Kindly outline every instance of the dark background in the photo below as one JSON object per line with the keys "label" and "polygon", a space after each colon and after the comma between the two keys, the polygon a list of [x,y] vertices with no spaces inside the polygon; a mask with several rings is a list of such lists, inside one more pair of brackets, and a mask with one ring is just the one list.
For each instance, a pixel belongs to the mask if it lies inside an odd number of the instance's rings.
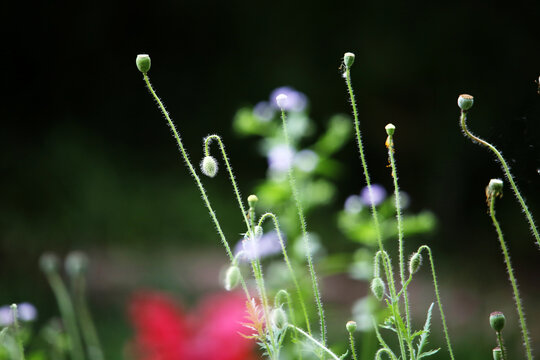
{"label": "dark background", "polygon": [[[395,123],[401,187],[411,195],[413,210],[432,209],[440,220],[436,235],[429,239],[441,268],[440,277],[449,293],[450,329],[487,332],[483,339],[491,346],[484,308],[503,307],[512,313],[512,301],[497,240],[486,210],[484,188],[491,178],[503,176],[491,153],[471,143],[460,132],[456,99],[461,92],[476,96],[469,120],[470,129],[502,150],[536,219],[540,219],[540,139],[540,98],[535,81],[540,74],[539,2],[516,1],[511,3],[449,1],[441,2],[370,1],[210,2],[203,1],[119,2],[95,1],[91,3],[45,2],[6,4],[4,15],[2,128],[1,132],[0,273],[2,303],[31,301],[54,313],[52,296],[37,266],[37,257],[47,249],[63,255],[74,248],[88,251],[96,264],[91,274],[95,307],[104,320],[97,323],[104,333],[122,329],[109,345],[116,355],[128,335],[123,319],[126,294],[138,286],[167,287],[162,268],[153,265],[169,249],[178,253],[217,250],[213,228],[190,178],[179,159],[173,139],[147,91],[133,60],[139,52],[152,55],[151,79],[179,127],[193,160],[202,156],[201,138],[211,132],[223,135],[245,194],[265,175],[266,163],[254,150],[254,139],[240,139],[232,133],[231,122],[237,108],[264,100],[273,88],[289,84],[309,96],[312,118],[322,126],[331,114],[351,112],[338,66],[345,50],[356,53],[353,80],[372,178],[390,188],[384,146],[384,124]],[[510,247],[529,318],[533,342],[539,348],[538,305],[539,253],[516,201],[507,187],[505,197],[498,202],[498,214]],[[335,206],[364,186],[354,143],[338,155],[348,168]],[[229,220],[232,205],[224,179],[208,185],[218,212],[224,215],[225,231],[233,234],[237,230]],[[182,295],[197,293],[190,274],[174,274]],[[355,247],[338,236],[339,242],[323,240],[331,252]],[[480,317],[476,326],[466,319]],[[332,217],[326,226],[336,226]]]}

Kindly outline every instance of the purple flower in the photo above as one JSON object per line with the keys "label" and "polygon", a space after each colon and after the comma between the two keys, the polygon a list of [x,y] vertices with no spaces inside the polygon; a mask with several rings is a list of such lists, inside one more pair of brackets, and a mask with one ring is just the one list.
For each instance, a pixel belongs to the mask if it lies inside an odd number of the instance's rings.
{"label": "purple flower", "polygon": [[265,122],[269,121],[274,117],[275,113],[275,107],[272,106],[269,102],[265,101],[260,101],[262,102],[257,103],[253,109],[253,113],[255,117],[257,117],[260,121]]}
{"label": "purple flower", "polygon": [[268,153],[268,161],[270,170],[281,172],[286,172],[292,164],[294,156],[294,152],[288,145],[283,144],[272,147]]}
{"label": "purple flower", "polygon": [[361,198],[364,205],[372,205],[370,204],[378,205],[383,202],[386,197],[386,190],[380,185],[376,184],[371,184],[371,197],[367,186],[362,189],[361,194]]}
{"label": "purple flower", "polygon": [[287,96],[287,100],[284,106],[284,110],[289,111],[300,112],[306,109],[307,103],[307,99],[306,95],[288,86],[283,86],[285,87],[280,87],[273,90],[270,96],[270,101],[275,108],[279,110],[279,108],[275,100],[278,95],[283,94]]}
{"label": "purple flower", "polygon": [[5,305],[7,306],[4,306],[0,307],[0,326],[8,326],[12,324],[13,320],[13,315],[10,306]]}
{"label": "purple flower", "polygon": [[356,214],[360,212],[362,210],[363,206],[362,200],[360,196],[358,195],[350,195],[346,200],[344,205],[345,211],[351,214]]}
{"label": "purple flower", "polygon": [[[271,231],[258,238],[256,237],[252,239],[245,238],[237,243],[235,247],[235,256],[242,252],[238,259],[245,262],[273,255],[281,252],[282,250],[278,235],[276,231]],[[285,236],[282,232],[281,236],[285,243]]]}
{"label": "purple flower", "polygon": [[294,157],[294,162],[297,168],[305,172],[311,172],[316,168],[319,158],[317,154],[314,151],[305,149],[307,150],[302,150],[297,153]]}
{"label": "purple flower", "polygon": [[[17,305],[18,319],[26,322],[35,320],[37,316],[37,309],[31,304],[26,302]],[[0,326],[10,326],[13,322],[13,312],[10,305],[6,305],[1,307],[0,308]]]}

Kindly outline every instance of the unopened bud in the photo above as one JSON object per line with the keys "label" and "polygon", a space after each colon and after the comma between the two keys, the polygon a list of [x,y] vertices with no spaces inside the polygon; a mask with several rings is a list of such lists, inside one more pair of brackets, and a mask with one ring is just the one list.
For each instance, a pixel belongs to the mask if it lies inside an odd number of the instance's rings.
{"label": "unopened bud", "polygon": [[346,52],[344,55],[343,60],[346,66],[346,67],[350,68],[353,64],[355,59],[355,54],[351,52]]}
{"label": "unopened bud", "polygon": [[394,134],[395,130],[395,126],[392,124],[390,123],[385,126],[386,133],[387,131],[388,136],[392,136]]}
{"label": "unopened bud", "polygon": [[502,351],[500,347],[495,347],[493,350],[493,360],[502,360]]}
{"label": "unopened bud", "polygon": [[354,321],[348,321],[346,324],[346,328],[349,333],[354,333],[356,331],[357,327],[357,323]]}
{"label": "unopened bud", "polygon": [[409,261],[409,273],[412,274],[416,273],[419,269],[422,263],[422,257],[420,252],[415,252],[411,257]]}
{"label": "unopened bud", "polygon": [[284,109],[287,103],[287,99],[288,99],[287,95],[283,94],[279,94],[276,98],[276,102],[278,106],[280,109]]}
{"label": "unopened bud", "polygon": [[230,291],[234,289],[239,284],[241,276],[240,270],[237,266],[233,265],[228,268],[226,273],[225,276],[224,286],[227,291]]}
{"label": "unopened bud", "polygon": [[136,58],[136,64],[139,71],[143,73],[147,73],[150,69],[151,65],[151,60],[148,54],[138,54]]}
{"label": "unopened bud", "polygon": [[270,315],[271,323],[274,327],[280,330],[284,330],[287,326],[288,320],[284,310],[281,307],[273,309]]}
{"label": "unopened bud", "polygon": [[466,111],[470,109],[473,106],[474,100],[473,96],[466,94],[463,94],[459,95],[457,103],[458,103],[458,105],[462,111]]}
{"label": "unopened bud", "polygon": [[256,240],[260,239],[263,235],[263,228],[260,226],[256,225],[254,228],[254,236]]}
{"label": "unopened bud", "polygon": [[40,257],[39,262],[39,264],[42,271],[47,274],[53,273],[57,271],[58,271],[59,265],[59,260],[58,258],[55,254],[51,253],[45,253]]}
{"label": "unopened bud", "polygon": [[495,196],[496,197],[501,197],[503,193],[503,181],[500,179],[491,179],[486,189],[486,195],[489,197]]}
{"label": "unopened bud", "polygon": [[498,311],[494,312],[492,312],[489,319],[491,327],[497,332],[501,332],[505,325],[505,317],[503,313]]}
{"label": "unopened bud", "polygon": [[250,207],[251,208],[255,207],[256,204],[259,200],[257,196],[255,195],[249,195],[247,200]]}
{"label": "unopened bud", "polygon": [[374,295],[379,301],[382,300],[385,292],[385,284],[381,278],[380,277],[376,277],[372,280],[371,285],[371,290]]}
{"label": "unopened bud", "polygon": [[277,307],[281,307],[289,302],[288,301],[289,296],[286,290],[282,289],[276,293],[274,300],[274,305],[277,309]]}
{"label": "unopened bud", "polygon": [[68,275],[74,277],[85,273],[88,267],[88,257],[83,253],[79,251],[73,251],[67,255],[64,266],[66,271]]}
{"label": "unopened bud", "polygon": [[202,161],[201,164],[201,169],[202,173],[209,177],[213,178],[217,173],[218,171],[218,163],[216,159],[211,156],[205,156]]}

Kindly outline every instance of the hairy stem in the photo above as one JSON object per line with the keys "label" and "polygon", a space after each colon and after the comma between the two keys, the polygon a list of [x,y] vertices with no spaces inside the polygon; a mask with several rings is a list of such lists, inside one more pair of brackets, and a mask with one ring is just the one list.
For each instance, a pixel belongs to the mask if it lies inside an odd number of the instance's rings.
{"label": "hairy stem", "polygon": [[503,341],[502,334],[500,331],[498,332],[497,333],[497,339],[499,346],[501,350],[502,360],[508,360],[507,357],[506,352]]}
{"label": "hairy stem", "polygon": [[355,346],[355,342],[354,337],[352,333],[353,332],[349,332],[349,338],[350,346],[352,354],[352,356],[353,360],[358,360],[357,358]]}
{"label": "hairy stem", "polygon": [[19,359],[20,360],[25,360],[24,348],[23,343],[20,332],[20,328],[18,318],[18,308],[16,304],[12,304],[11,307],[11,311],[13,322],[13,331],[17,348]]}
{"label": "hairy stem", "polygon": [[312,342],[319,348],[329,354],[332,358],[336,360],[340,360],[338,356],[335,354],[329,349],[310,335],[301,329],[289,323],[289,327],[294,329],[304,336]]}

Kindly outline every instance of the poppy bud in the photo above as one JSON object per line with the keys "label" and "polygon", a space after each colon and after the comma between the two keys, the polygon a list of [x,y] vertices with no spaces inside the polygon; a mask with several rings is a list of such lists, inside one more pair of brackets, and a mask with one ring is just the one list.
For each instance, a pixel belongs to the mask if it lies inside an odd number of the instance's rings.
{"label": "poppy bud", "polygon": [[287,321],[287,316],[282,308],[277,308],[273,309],[270,315],[271,323],[273,326],[279,330],[283,330],[287,327],[288,319]]}
{"label": "poppy bud", "polygon": [[354,333],[356,331],[357,327],[357,323],[354,321],[348,321],[346,324],[346,328],[349,333]]}
{"label": "poppy bud", "polygon": [[249,195],[247,200],[250,207],[251,208],[255,207],[255,206],[259,199],[258,198],[256,195]]}
{"label": "poppy bud", "polygon": [[216,159],[211,156],[205,156],[202,161],[201,164],[201,171],[207,176],[212,178],[217,174],[218,170],[218,164]]}
{"label": "poppy bud", "polygon": [[138,54],[136,58],[136,64],[139,71],[143,73],[147,73],[150,69],[151,65],[151,60],[148,54]]}
{"label": "poppy bud", "polygon": [[379,301],[383,298],[385,291],[385,284],[381,278],[380,277],[376,277],[372,280],[371,285],[371,290],[374,295]]}
{"label": "poppy bud", "polygon": [[280,307],[289,302],[288,301],[289,296],[286,290],[282,289],[276,293],[274,300],[274,306],[276,307]]}
{"label": "poppy bud", "polygon": [[489,197],[493,196],[498,197],[502,196],[503,182],[502,180],[498,179],[491,179],[486,189],[486,193]]}
{"label": "poppy bud", "polygon": [[238,267],[239,266],[231,265],[227,270],[225,277],[224,286],[227,291],[230,291],[234,289],[239,284],[241,275],[240,271]]}
{"label": "poppy bud", "polygon": [[409,261],[409,273],[412,274],[416,273],[419,269],[422,263],[422,257],[420,253],[419,252],[415,252],[411,257]]}
{"label": "poppy bud", "polygon": [[353,65],[355,58],[355,54],[351,52],[348,52],[344,54],[343,60],[347,68],[349,68]]}
{"label": "poppy bud", "polygon": [[505,317],[503,313],[498,311],[494,312],[492,312],[489,319],[491,327],[497,332],[501,332],[504,327],[505,323]]}

